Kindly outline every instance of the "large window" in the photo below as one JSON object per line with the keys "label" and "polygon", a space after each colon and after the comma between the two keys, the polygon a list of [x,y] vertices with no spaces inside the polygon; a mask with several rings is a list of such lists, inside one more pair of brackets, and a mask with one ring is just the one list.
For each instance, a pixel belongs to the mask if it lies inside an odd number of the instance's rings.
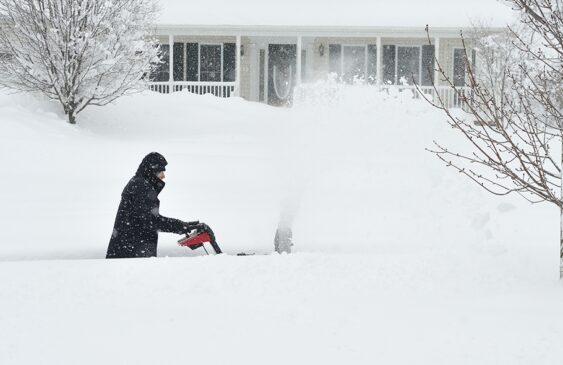
{"label": "large window", "polygon": [[366,80],[366,56],[367,54],[365,46],[350,46],[344,45],[342,55],[342,69],[341,73],[343,78],[343,81],[347,83],[352,83],[356,80]]}
{"label": "large window", "polygon": [[[236,43],[212,44],[188,43],[175,42],[173,49],[173,81],[180,81],[234,82],[236,77]],[[156,68],[151,77],[151,81],[169,81],[169,45],[161,45],[161,57],[163,62]]]}
{"label": "large window", "polygon": [[420,84],[421,65],[420,58],[421,54],[420,47],[402,46],[397,46],[397,58],[396,83],[400,85],[405,83],[412,85],[415,83]]}
{"label": "large window", "polygon": [[201,44],[200,47],[200,81],[207,81],[218,82],[222,81],[222,45],[213,45]]}
{"label": "large window", "polygon": [[344,83],[352,83],[355,81],[367,81],[371,83],[375,82],[376,78],[376,49],[375,45],[351,45],[329,44],[329,69],[331,73],[336,73]]}
{"label": "large window", "polygon": [[402,85],[405,82],[410,85],[414,83],[423,86],[431,86],[434,78],[434,45],[413,46],[385,45],[383,48],[383,83],[388,84]]}

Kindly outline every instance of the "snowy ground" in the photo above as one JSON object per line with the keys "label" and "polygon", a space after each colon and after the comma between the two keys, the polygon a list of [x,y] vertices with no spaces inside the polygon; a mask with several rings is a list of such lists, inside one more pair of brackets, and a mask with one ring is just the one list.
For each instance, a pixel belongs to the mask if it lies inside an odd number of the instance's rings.
{"label": "snowy ground", "polygon": [[[531,206],[517,197],[496,198],[485,194],[423,150],[435,139],[458,145],[439,112],[403,95],[380,95],[368,89],[339,89],[329,85],[316,97],[307,97],[291,109],[272,108],[235,99],[225,100],[182,93],[164,96],[150,93],[124,98],[114,105],[84,112],[77,127],[66,125],[56,105],[24,97],[0,96],[0,187],[3,192],[0,219],[0,364],[60,363],[281,364],[295,363],[556,364],[563,355],[562,287],[558,279],[558,212],[549,206]],[[207,257],[176,246],[177,235],[161,234],[158,259],[104,261],[104,256],[121,190],[144,155],[156,149],[168,158],[167,185],[161,196],[161,213],[175,218],[204,220],[216,230],[221,247],[228,253],[244,251],[271,253],[276,225],[281,220],[293,222],[296,254],[243,257],[229,256]]]}

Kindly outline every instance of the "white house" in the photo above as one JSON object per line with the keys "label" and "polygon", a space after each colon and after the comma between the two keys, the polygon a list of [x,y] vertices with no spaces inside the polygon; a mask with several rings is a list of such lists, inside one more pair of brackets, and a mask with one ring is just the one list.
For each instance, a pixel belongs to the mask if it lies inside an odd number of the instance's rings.
{"label": "white house", "polygon": [[[329,73],[336,73],[341,81],[346,83],[359,82],[380,85],[401,85],[402,78],[411,84],[415,81],[431,94],[433,79],[450,106],[459,106],[459,101],[448,86],[433,73],[434,55],[457,86],[463,87],[465,83],[465,67],[460,32],[471,30],[471,22],[477,20],[496,26],[501,26],[510,21],[511,10],[503,4],[489,0],[477,0],[470,2],[455,0],[431,0],[422,2],[414,0],[388,1],[341,0],[337,2],[316,0],[307,1],[287,0],[272,3],[251,0],[199,2],[185,2],[181,0],[162,0],[162,16],[156,32],[162,47],[164,62],[152,76],[150,86],[152,90],[167,93],[186,89],[195,93],[209,93],[224,97],[236,95],[252,101],[264,102],[273,105],[290,104],[294,87],[299,84],[326,78]],[[430,40],[424,30],[427,23],[430,27]],[[492,19],[483,19],[483,14],[492,15]]]}

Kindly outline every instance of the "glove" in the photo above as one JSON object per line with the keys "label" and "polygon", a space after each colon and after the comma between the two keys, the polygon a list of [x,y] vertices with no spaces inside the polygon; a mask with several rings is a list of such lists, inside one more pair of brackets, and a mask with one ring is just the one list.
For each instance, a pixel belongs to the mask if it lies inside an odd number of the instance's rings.
{"label": "glove", "polygon": [[206,224],[202,222],[203,223],[199,223],[199,221],[197,225],[198,232],[205,232],[212,233],[212,231],[210,227]]}
{"label": "glove", "polygon": [[191,221],[189,222],[185,222],[184,225],[184,232],[182,233],[188,234],[194,230],[195,229],[199,229],[200,222],[198,221]]}

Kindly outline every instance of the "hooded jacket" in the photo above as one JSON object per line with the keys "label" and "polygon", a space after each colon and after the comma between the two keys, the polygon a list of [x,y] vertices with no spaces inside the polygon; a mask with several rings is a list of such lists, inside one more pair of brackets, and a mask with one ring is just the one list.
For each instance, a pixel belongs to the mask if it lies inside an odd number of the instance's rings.
{"label": "hooded jacket", "polygon": [[159,212],[160,203],[158,196],[166,184],[156,176],[161,171],[165,171],[167,162],[163,156],[153,151],[143,159],[134,177],[132,177],[122,192],[121,199],[108,248],[106,258],[152,257],[157,255],[158,231],[182,234],[190,231],[191,224],[183,221],[162,216]]}

